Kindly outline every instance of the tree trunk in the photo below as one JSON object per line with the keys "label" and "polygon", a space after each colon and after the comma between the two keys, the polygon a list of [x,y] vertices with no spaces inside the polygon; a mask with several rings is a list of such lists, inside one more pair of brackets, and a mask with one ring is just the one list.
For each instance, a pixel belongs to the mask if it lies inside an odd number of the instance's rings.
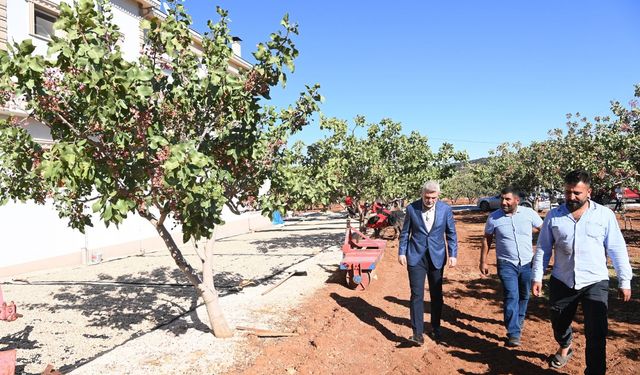
{"label": "tree trunk", "polygon": [[212,234],[212,238],[205,246],[205,251],[203,265],[203,281],[202,286],[203,288],[202,295],[205,302],[207,313],[213,332],[216,337],[229,337],[233,336],[233,332],[228,325],[219,304],[218,294],[215,288],[213,276],[213,247],[215,243],[215,235]]}
{"label": "tree trunk", "polygon": [[199,296],[201,296],[204,302],[212,331],[215,337],[222,338],[232,337],[233,333],[228,324],[219,305],[218,293],[215,288],[213,279],[212,258],[212,246],[205,246],[205,258],[203,262],[203,279],[201,280],[196,271],[188,262],[185,258],[167,229],[155,219],[146,218],[150,220],[165,243],[171,255],[179,269],[186,275],[190,282],[194,285]]}

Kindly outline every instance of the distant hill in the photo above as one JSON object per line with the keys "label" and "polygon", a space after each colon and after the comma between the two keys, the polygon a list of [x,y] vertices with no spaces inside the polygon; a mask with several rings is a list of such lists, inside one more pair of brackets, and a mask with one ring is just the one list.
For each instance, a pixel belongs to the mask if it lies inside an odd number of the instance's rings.
{"label": "distant hill", "polygon": [[467,163],[474,164],[485,164],[487,163],[489,158],[487,157],[482,157],[484,158],[473,159],[475,160],[471,160]]}
{"label": "distant hill", "polygon": [[489,158],[488,157],[485,157],[481,158],[470,160],[466,162],[460,162],[452,164],[456,167],[456,169],[460,169],[463,165],[468,164],[485,164],[487,163]]}

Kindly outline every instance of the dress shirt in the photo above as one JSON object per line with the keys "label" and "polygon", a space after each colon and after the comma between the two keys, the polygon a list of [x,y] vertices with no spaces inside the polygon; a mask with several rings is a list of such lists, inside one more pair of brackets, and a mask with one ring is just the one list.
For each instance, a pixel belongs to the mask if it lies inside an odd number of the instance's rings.
{"label": "dress shirt", "polygon": [[430,232],[434,222],[435,214],[435,203],[430,209],[426,210],[423,209],[422,213],[422,217],[424,221],[427,232]]}
{"label": "dress shirt", "polygon": [[632,272],[625,242],[613,211],[594,202],[588,201],[589,206],[577,222],[564,204],[550,211],[545,218],[539,237],[533,263],[533,281],[540,282],[547,267],[554,247],[555,253],[552,276],[564,283],[567,287],[578,290],[600,281],[609,279],[606,256],[610,256],[619,281],[619,288],[630,289],[630,284],[632,277]]}
{"label": "dress shirt", "polygon": [[531,208],[521,206],[517,206],[516,212],[508,216],[501,208],[490,214],[485,225],[485,233],[494,235],[497,259],[504,260],[516,265],[525,265],[530,263],[533,257],[532,234],[532,228],[539,228],[543,222],[539,215]]}

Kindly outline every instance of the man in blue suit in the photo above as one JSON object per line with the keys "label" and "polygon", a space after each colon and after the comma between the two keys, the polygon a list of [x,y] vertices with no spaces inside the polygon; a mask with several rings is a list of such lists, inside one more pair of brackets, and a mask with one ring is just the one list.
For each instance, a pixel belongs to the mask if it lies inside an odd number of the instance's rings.
{"label": "man in blue suit", "polygon": [[434,181],[428,181],[422,186],[421,199],[415,201],[407,207],[402,231],[400,237],[398,262],[407,267],[411,292],[410,301],[410,316],[413,334],[408,340],[419,346],[424,345],[424,294],[425,278],[428,278],[431,306],[431,317],[432,335],[435,340],[440,340],[441,336],[440,323],[443,304],[442,286],[443,282],[443,272],[448,252],[449,267],[454,267],[457,262],[457,237],[452,210],[450,206],[438,200],[440,189],[438,182]]}

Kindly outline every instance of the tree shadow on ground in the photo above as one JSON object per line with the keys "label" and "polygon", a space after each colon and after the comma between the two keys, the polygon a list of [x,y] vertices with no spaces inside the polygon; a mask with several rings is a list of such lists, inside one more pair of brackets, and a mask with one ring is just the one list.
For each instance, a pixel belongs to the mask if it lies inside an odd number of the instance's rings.
{"label": "tree shadow on ground", "polygon": [[482,300],[492,305],[501,305],[502,301],[502,286],[500,281],[495,274],[487,277],[483,277],[467,280],[465,280],[463,287],[453,289],[449,291],[445,291],[445,296],[450,295],[463,298],[468,297],[477,300]]}
{"label": "tree shadow on ground", "polygon": [[339,284],[345,286],[347,289],[345,278],[346,278],[345,271],[340,269],[338,265],[333,266],[319,265],[323,270],[329,274],[325,282],[327,284]]}
{"label": "tree shadow on ground", "polygon": [[[450,294],[456,297],[469,298],[497,307],[502,308],[502,285],[496,275],[466,281],[463,288],[458,288],[445,293],[445,297]],[[608,314],[610,323],[615,322],[637,326],[640,322],[640,317],[637,313],[640,309],[639,302],[637,298],[625,303],[620,300],[617,294],[617,280],[612,278],[609,291],[609,307]],[[542,322],[551,326],[548,297],[549,293],[547,278],[544,283],[543,297],[530,297],[526,320]],[[629,342],[640,342],[640,331],[636,329],[617,330],[610,324],[608,338],[623,339]],[[580,306],[574,318],[574,331],[584,333],[584,317]],[[624,355],[631,359],[637,358],[637,351],[625,351]],[[640,281],[637,277],[632,282],[632,290],[640,289]],[[442,315],[446,314],[446,305]]]}
{"label": "tree shadow on ground", "polygon": [[[195,289],[180,270],[167,267],[160,267],[153,270],[113,277],[107,274],[97,274],[98,283],[83,282],[79,285],[67,284],[61,285],[58,291],[53,293],[51,303],[22,304],[22,309],[36,311],[40,317],[37,321],[41,324],[52,324],[51,318],[58,320],[69,310],[78,310],[85,320],[84,327],[97,327],[106,326],[121,331],[123,342],[107,350],[95,354],[89,358],[85,358],[60,366],[59,370],[65,373],[71,371],[148,332],[158,329],[170,331],[176,335],[184,334],[189,328],[211,333],[209,326],[199,319],[195,310],[201,303]],[[39,343],[28,340],[29,333],[33,330],[33,326],[28,326],[22,332],[0,339],[1,343],[7,343],[25,351],[23,357],[28,364],[41,360],[37,351]],[[234,293],[242,289],[240,285],[243,281],[242,275],[228,272],[214,274],[214,282],[221,296]],[[88,340],[109,341],[111,337],[101,334],[83,334],[84,338]]]}
{"label": "tree shadow on ground", "polygon": [[334,292],[329,295],[334,299],[338,305],[354,314],[358,319],[374,328],[384,336],[387,340],[401,344],[406,342],[406,338],[399,336],[387,328],[382,322],[386,320],[399,325],[409,325],[409,319],[396,317],[389,314],[382,309],[372,305],[360,297],[346,297]]}
{"label": "tree shadow on ground", "polygon": [[[479,329],[470,323],[465,323],[462,321],[476,322],[486,324],[493,324],[502,325],[502,322],[496,319],[479,317],[462,312],[447,305],[445,300],[445,305],[443,306],[442,317],[443,320],[464,330],[482,335],[488,338],[496,340],[500,340],[501,338],[494,334]],[[386,296],[384,300],[406,307],[408,312],[410,305],[408,300],[400,299],[394,296]],[[424,301],[424,308],[425,314],[429,315],[431,311],[431,306],[430,302]]]}
{"label": "tree shadow on ground", "polygon": [[348,215],[347,212],[328,213],[324,212],[312,212],[292,217],[282,218],[286,222],[295,222],[318,221],[322,221],[340,219],[347,218]]}
{"label": "tree shadow on ground", "polygon": [[[454,289],[445,293],[445,298],[449,295],[464,298],[468,298],[502,309],[503,305],[503,287],[497,275],[494,274],[487,277],[482,277],[465,281],[464,287]],[[544,321],[549,321],[549,313],[548,300],[544,297],[541,298],[530,296],[527,311],[527,320]],[[548,295],[548,283],[544,282],[543,297]]]}
{"label": "tree shadow on ground", "polygon": [[188,314],[179,316],[178,318],[167,323],[162,326],[158,327],[158,329],[165,330],[170,332],[177,336],[184,334],[190,329],[194,329],[206,333],[214,333],[209,326],[199,318],[195,308],[200,305],[195,305]]}
{"label": "tree shadow on ground", "polygon": [[474,244],[479,247],[484,236],[481,234],[477,234],[479,235],[475,235],[467,236],[465,242],[467,244]]}
{"label": "tree shadow on ground", "polygon": [[259,252],[267,253],[275,251],[297,248],[317,248],[319,247],[323,249],[340,244],[344,239],[345,233],[315,233],[317,234],[301,235],[292,235],[280,238],[265,240],[257,240],[249,242],[252,245],[256,246]]}
{"label": "tree shadow on ground", "polygon": [[[609,301],[608,312],[609,322],[617,322],[630,325],[634,328],[627,327],[623,330],[615,329],[615,325],[609,324],[609,337],[624,339],[630,343],[634,343],[640,342],[640,314],[637,313],[640,311],[640,299],[632,294],[637,292],[640,287],[640,278],[635,274],[631,281],[632,299],[627,302],[623,302],[618,295],[618,281],[617,277],[612,278],[610,282],[609,295]],[[628,350],[624,352],[628,358],[636,360],[638,359],[639,350]],[[639,266],[637,262],[632,262],[632,269],[637,270]]]}
{"label": "tree shadow on ground", "polygon": [[623,236],[627,245],[640,245],[640,230],[634,229],[636,230],[628,229],[622,229]]}
{"label": "tree shadow on ground", "polygon": [[255,231],[255,233],[266,233],[271,232],[282,233],[295,232],[314,231],[333,230],[337,230],[345,228],[345,225],[342,224],[336,225],[325,224],[320,226],[318,225],[302,227],[303,226],[286,226],[277,228],[273,228],[260,230]]}
{"label": "tree shadow on ground", "polygon": [[[133,329],[144,321],[149,321],[156,325],[161,325],[177,316],[181,315],[194,308],[199,300],[194,288],[180,270],[167,267],[160,267],[151,271],[122,275],[114,278],[104,274],[97,275],[100,281],[114,281],[110,284],[85,282],[74,285],[72,283],[61,285],[60,289],[52,295],[54,303],[48,304],[42,303],[24,304],[23,309],[38,311],[47,311],[53,314],[59,314],[65,310],[78,310],[86,319],[86,326],[108,326],[118,330],[128,331]],[[239,290],[243,278],[240,274],[228,272],[214,274],[214,283],[222,296]]]}
{"label": "tree shadow on ground", "polygon": [[29,340],[29,336],[33,330],[34,326],[32,325],[27,325],[20,331],[0,338],[0,350],[20,349],[24,350],[37,349],[41,347],[36,340]]}
{"label": "tree shadow on ground", "polygon": [[[628,358],[633,360],[636,361],[640,360],[640,349],[638,348],[629,348],[623,350],[623,354]],[[637,341],[632,341],[637,343],[639,341],[635,340]]]}
{"label": "tree shadow on ground", "polygon": [[[449,353],[453,356],[469,362],[483,363],[487,365],[488,369],[486,373],[493,374],[558,374],[557,371],[547,368],[541,367],[531,362],[519,357],[539,358],[547,361],[549,356],[538,353],[505,347],[494,342],[468,335],[463,332],[455,332],[456,340],[456,344],[447,344],[462,349],[460,350],[450,350]],[[459,374],[476,374],[460,369]]]}
{"label": "tree shadow on ground", "polygon": [[485,223],[490,212],[474,211],[460,211],[458,212],[454,212],[454,219],[462,223],[469,224],[483,224]]}

